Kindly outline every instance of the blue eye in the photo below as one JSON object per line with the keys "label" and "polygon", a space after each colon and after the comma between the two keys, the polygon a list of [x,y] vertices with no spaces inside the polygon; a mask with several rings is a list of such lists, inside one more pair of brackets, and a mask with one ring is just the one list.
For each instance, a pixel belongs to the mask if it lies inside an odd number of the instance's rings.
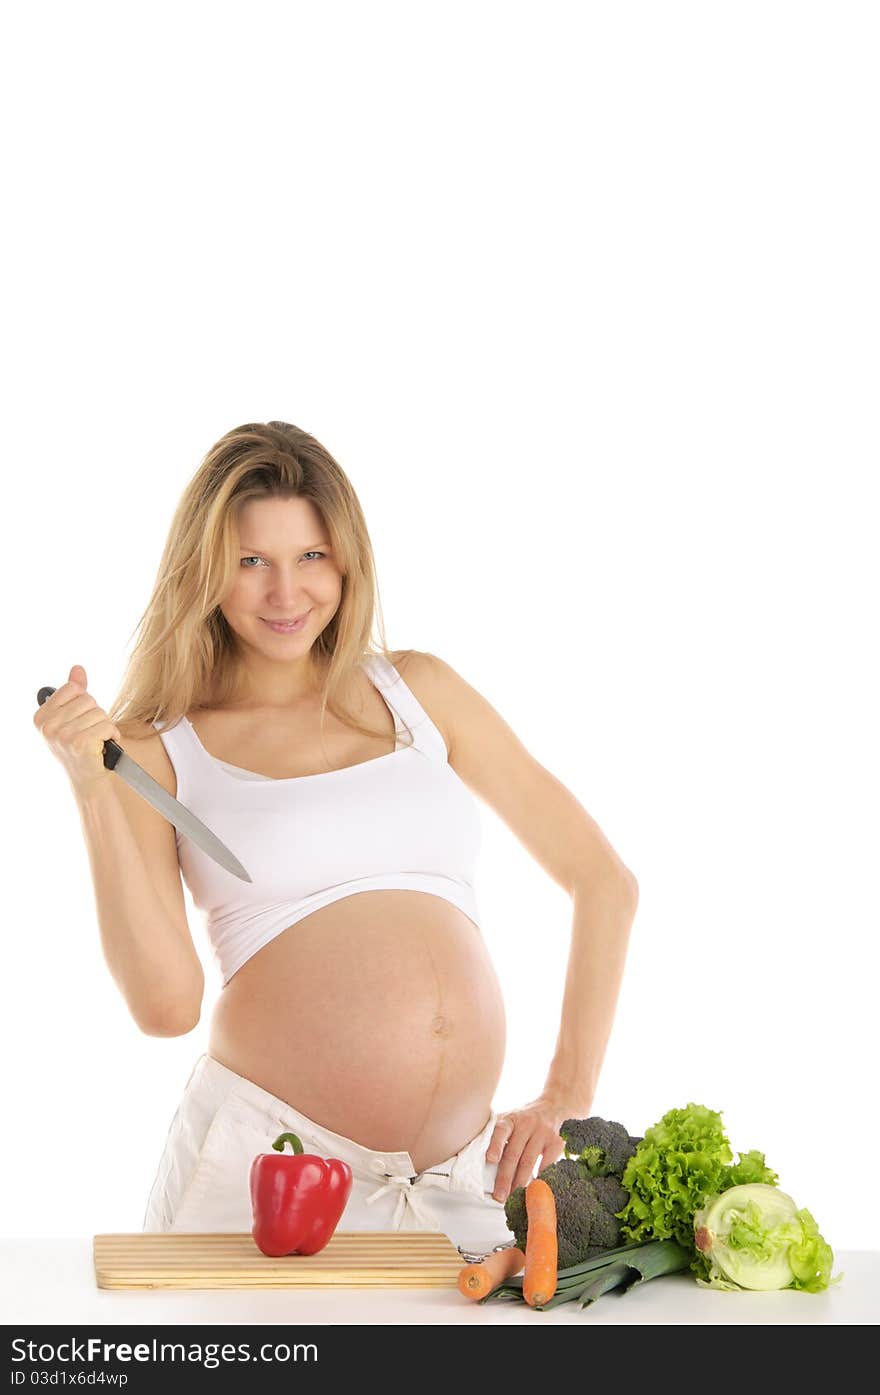
{"label": "blue eye", "polygon": [[[318,557],[323,558],[327,555],[322,552],[314,550],[302,555],[306,557]],[[252,556],[248,557],[243,557],[239,560],[241,565],[252,560],[258,561],[262,561],[263,559],[256,556]],[[254,569],[252,568],[246,567],[245,569]]]}

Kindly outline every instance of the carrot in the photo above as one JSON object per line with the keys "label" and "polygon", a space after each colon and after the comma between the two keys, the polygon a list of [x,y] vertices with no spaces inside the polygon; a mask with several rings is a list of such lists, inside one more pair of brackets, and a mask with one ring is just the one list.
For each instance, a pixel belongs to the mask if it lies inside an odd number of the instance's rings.
{"label": "carrot", "polygon": [[460,1270],[457,1281],[458,1290],[466,1297],[478,1300],[484,1297],[500,1285],[509,1276],[519,1273],[525,1263],[525,1254],[521,1249],[512,1246],[489,1254],[482,1262],[468,1264]]}
{"label": "carrot", "polygon": [[523,1298],[532,1307],[543,1306],[553,1297],[557,1287],[558,1238],[555,1199],[549,1184],[537,1176],[526,1185],[525,1195],[527,1230],[523,1284]]}

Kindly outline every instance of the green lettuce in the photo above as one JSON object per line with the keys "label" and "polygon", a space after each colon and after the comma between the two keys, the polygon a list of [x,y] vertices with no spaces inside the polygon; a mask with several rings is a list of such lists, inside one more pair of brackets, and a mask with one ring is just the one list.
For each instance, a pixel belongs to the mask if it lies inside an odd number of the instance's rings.
{"label": "green lettuce", "polygon": [[658,1123],[649,1128],[628,1161],[621,1180],[630,1198],[619,1214],[621,1238],[635,1242],[672,1239],[695,1255],[694,1216],[708,1199],[735,1185],[761,1183],[774,1186],[779,1178],[765,1163],[764,1154],[756,1151],[741,1154],[736,1163],[719,1113],[692,1102],[683,1108],[669,1110]]}
{"label": "green lettuce", "polygon": [[832,1280],[833,1251],[820,1234],[811,1212],[798,1208],[792,1198],[775,1186],[760,1184],[735,1185],[710,1200],[694,1216],[695,1243],[698,1251],[697,1264],[692,1266],[701,1287],[735,1290],[780,1290],[788,1287],[817,1293],[842,1279],[842,1273]]}

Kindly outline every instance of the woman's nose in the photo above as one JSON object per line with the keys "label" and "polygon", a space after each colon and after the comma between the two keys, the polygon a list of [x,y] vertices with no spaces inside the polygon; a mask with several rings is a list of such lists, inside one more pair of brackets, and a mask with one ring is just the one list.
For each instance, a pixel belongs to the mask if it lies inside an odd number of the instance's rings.
{"label": "woman's nose", "polygon": [[273,580],[272,585],[267,588],[267,597],[275,603],[302,600],[306,594],[306,589],[302,586],[302,578],[277,576]]}
{"label": "woman's nose", "polygon": [[300,615],[311,607],[312,603],[302,592],[291,589],[286,591],[277,589],[267,596],[266,606],[273,614],[293,617]]}

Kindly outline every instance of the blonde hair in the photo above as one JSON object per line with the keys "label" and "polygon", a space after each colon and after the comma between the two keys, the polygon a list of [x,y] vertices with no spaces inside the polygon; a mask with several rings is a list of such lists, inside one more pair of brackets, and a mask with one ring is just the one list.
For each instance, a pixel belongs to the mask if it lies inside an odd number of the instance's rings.
{"label": "blonde hair", "polygon": [[[235,582],[239,566],[237,514],[252,499],[299,497],[309,501],[321,516],[342,575],[342,595],[337,611],[313,644],[311,657],[322,676],[321,733],[327,709],[345,724],[366,735],[386,735],[356,722],[341,700],[363,658],[378,654],[389,660],[372,548],[362,509],[350,481],[335,459],[312,435],[284,421],[245,424],[229,431],[210,449],[184,491],[173,517],[150,600],[133,633],[138,636],[118,693],[107,715],[116,723],[174,726],[191,709],[223,706],[235,692],[239,667],[236,637],[219,607]],[[370,638],[376,612],[381,643],[374,647]]]}

